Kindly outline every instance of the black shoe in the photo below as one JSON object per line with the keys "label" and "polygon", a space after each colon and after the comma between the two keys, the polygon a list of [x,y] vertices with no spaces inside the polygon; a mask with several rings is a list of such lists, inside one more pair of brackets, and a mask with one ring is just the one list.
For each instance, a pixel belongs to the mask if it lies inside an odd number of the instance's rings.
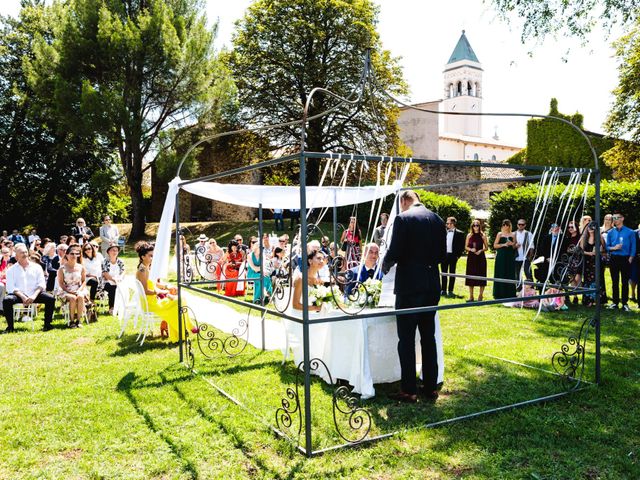
{"label": "black shoe", "polygon": [[437,400],[439,396],[439,392],[436,390],[430,390],[426,389],[422,386],[419,390],[419,395],[423,398],[429,401],[435,401]]}
{"label": "black shoe", "polygon": [[449,291],[447,294],[448,297],[455,298],[456,296],[453,291]]}
{"label": "black shoe", "polygon": [[443,298],[444,297],[447,295],[446,290],[445,292],[444,290],[440,292],[440,294]]}
{"label": "black shoe", "polygon": [[53,329],[52,325],[45,325],[43,328],[43,332],[47,332]]}
{"label": "black shoe", "polygon": [[0,334],[5,334],[14,333],[16,329],[8,327],[4,330],[0,331]]}

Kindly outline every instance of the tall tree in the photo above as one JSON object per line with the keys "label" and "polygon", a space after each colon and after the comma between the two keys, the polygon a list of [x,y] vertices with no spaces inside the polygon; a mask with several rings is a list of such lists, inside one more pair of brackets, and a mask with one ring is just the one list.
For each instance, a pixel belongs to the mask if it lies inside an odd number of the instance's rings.
{"label": "tall tree", "polygon": [[[33,59],[35,40],[52,43],[56,14],[60,4],[45,10],[44,0],[24,0],[18,18],[4,17],[0,19],[0,147],[0,205],[0,223],[9,228],[18,228],[28,225],[35,225],[46,235],[64,232],[66,221],[70,221],[76,202],[85,196],[91,196],[96,204],[107,198],[118,178],[118,171],[114,167],[114,158],[98,143],[61,130],[55,119],[47,114],[38,98],[28,85],[23,66],[25,59]],[[93,174],[100,170],[99,178]]]}
{"label": "tall tree", "polygon": [[605,155],[605,162],[616,170],[616,177],[627,180],[635,180],[640,179],[640,41],[640,19],[638,19],[631,31],[614,43],[618,60],[618,87],[613,91],[615,98],[606,123],[606,128],[611,135],[619,138],[624,137],[629,138],[632,142],[617,141],[615,147]]}
{"label": "tall tree", "polygon": [[117,151],[128,184],[132,205],[132,238],[144,234],[145,218],[142,187],[144,163],[153,161],[158,152],[157,141],[163,130],[187,125],[212,107],[212,99],[216,90],[214,73],[216,61],[213,49],[214,31],[207,28],[201,0],[70,0],[61,11],[53,43],[40,40],[34,59],[28,62],[29,83],[42,98],[52,98],[51,114],[59,118],[62,127],[86,138],[96,137]]}
{"label": "tall tree", "polygon": [[640,14],[640,9],[637,0],[489,0],[502,17],[508,20],[510,14],[516,14],[519,19],[523,21],[522,30],[522,39],[532,38],[542,38],[551,34],[558,34],[576,36],[584,40],[596,25],[600,25],[608,32],[615,24],[626,25],[633,24]]}
{"label": "tall tree", "polygon": [[[365,52],[370,48],[373,69],[381,87],[395,94],[405,94],[406,88],[398,61],[382,48],[375,27],[379,9],[369,0],[256,0],[237,24],[233,40],[234,49],[229,56],[229,63],[237,85],[242,118],[248,125],[261,126],[300,119],[309,94],[314,87],[323,87],[343,97],[349,96],[360,80]],[[369,152],[388,154],[402,149],[397,122],[398,107],[378,91],[367,89],[362,100],[356,106],[344,105],[330,115],[311,121],[306,131],[305,149],[322,152],[328,151],[352,153]],[[300,126],[287,126],[265,132],[274,150],[292,151],[300,148]],[[338,100],[324,94],[316,94],[313,99],[308,116],[313,116],[336,105]],[[317,184],[319,179],[319,162],[309,161],[306,183]]]}

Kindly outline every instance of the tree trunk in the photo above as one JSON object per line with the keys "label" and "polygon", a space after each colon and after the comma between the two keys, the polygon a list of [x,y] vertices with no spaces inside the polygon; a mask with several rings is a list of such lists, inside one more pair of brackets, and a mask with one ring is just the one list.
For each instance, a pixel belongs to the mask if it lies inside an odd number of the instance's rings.
{"label": "tree trunk", "polygon": [[136,185],[129,185],[132,207],[132,227],[130,235],[130,239],[138,239],[142,238],[145,232],[145,218],[144,201],[141,182]]}

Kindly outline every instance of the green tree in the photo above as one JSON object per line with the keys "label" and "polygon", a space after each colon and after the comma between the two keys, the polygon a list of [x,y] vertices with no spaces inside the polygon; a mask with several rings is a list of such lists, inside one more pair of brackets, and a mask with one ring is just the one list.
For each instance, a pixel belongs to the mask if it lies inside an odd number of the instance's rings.
{"label": "green tree", "polygon": [[[379,9],[369,0],[258,0],[249,7],[245,15],[237,24],[233,39],[234,49],[227,58],[238,89],[240,117],[244,123],[254,126],[262,126],[300,119],[309,94],[314,87],[322,87],[344,97],[349,96],[360,80],[365,52],[371,48],[372,68],[381,87],[396,94],[406,93],[406,88],[398,61],[383,49],[375,27]],[[397,122],[399,111],[394,103],[377,91],[367,89],[362,100],[355,106],[344,105],[330,115],[313,120],[308,124],[304,148],[311,151],[356,153],[369,152],[386,154],[395,153],[402,149]],[[296,151],[300,146],[300,125],[294,125],[267,131],[272,149],[280,151]],[[335,106],[339,100],[324,94],[316,94],[308,112],[311,116]],[[307,184],[317,184],[319,180],[319,161],[308,161]]]}
{"label": "green tree", "polygon": [[[0,19],[0,146],[0,205],[0,223],[10,228],[19,228],[26,225],[36,225],[43,234],[51,235],[65,231],[64,221],[70,221],[75,203],[84,196],[94,198],[97,203],[108,196],[119,175],[115,159],[98,143],[61,130],[56,120],[41,109],[41,102],[28,85],[22,63],[34,58],[34,46],[36,42],[52,43],[54,21],[60,4],[45,10],[43,0],[22,1],[22,8],[18,18],[4,17]],[[97,171],[102,172],[99,179],[93,173]]]}
{"label": "green tree", "polygon": [[615,99],[606,123],[606,128],[610,135],[620,138],[625,137],[629,138],[631,142],[618,140],[615,146],[605,156],[605,160],[608,165],[616,170],[616,178],[627,180],[635,180],[640,179],[640,37],[640,18],[629,33],[624,36],[614,43],[618,60],[618,85],[614,92]]}
{"label": "green tree", "polygon": [[145,218],[142,184],[144,161],[152,162],[158,153],[158,138],[164,130],[192,124],[199,116],[206,116],[217,104],[212,100],[218,88],[215,75],[216,61],[212,44],[215,32],[207,28],[201,0],[70,0],[60,11],[53,43],[41,38],[35,50],[35,58],[27,62],[30,84],[41,98],[52,98],[49,114],[58,118],[63,128],[86,138],[95,138],[117,151],[129,189],[132,207],[132,238],[144,234]]}
{"label": "green tree", "polygon": [[511,14],[515,14],[522,23],[522,40],[529,38],[542,38],[548,35],[559,34],[576,36],[584,40],[596,25],[600,24],[606,31],[610,31],[611,27],[617,24],[624,25],[630,25],[638,18],[640,11],[637,0],[490,0],[494,7],[503,18],[508,20]]}

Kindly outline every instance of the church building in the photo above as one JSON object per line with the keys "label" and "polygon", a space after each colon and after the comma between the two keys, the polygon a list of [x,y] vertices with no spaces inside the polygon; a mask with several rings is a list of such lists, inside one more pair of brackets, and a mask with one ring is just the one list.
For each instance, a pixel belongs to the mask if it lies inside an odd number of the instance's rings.
{"label": "church building", "polygon": [[[482,137],[482,122],[485,117],[477,115],[451,115],[428,113],[403,106],[398,121],[402,140],[412,149],[414,158],[453,160],[477,160],[487,162],[502,162],[521,150],[521,147],[501,142],[497,134],[490,138]],[[441,112],[482,113],[483,91],[483,68],[463,31],[443,71],[443,99],[415,104],[419,108]],[[483,178],[490,178],[514,176],[512,171],[485,168],[481,169],[447,168],[441,169],[428,167],[425,171],[424,180],[430,183],[446,183]],[[485,188],[469,189],[465,192],[447,192],[463,198],[477,208],[487,208],[489,194],[499,188],[490,186]],[[434,173],[439,181],[434,182]]]}

